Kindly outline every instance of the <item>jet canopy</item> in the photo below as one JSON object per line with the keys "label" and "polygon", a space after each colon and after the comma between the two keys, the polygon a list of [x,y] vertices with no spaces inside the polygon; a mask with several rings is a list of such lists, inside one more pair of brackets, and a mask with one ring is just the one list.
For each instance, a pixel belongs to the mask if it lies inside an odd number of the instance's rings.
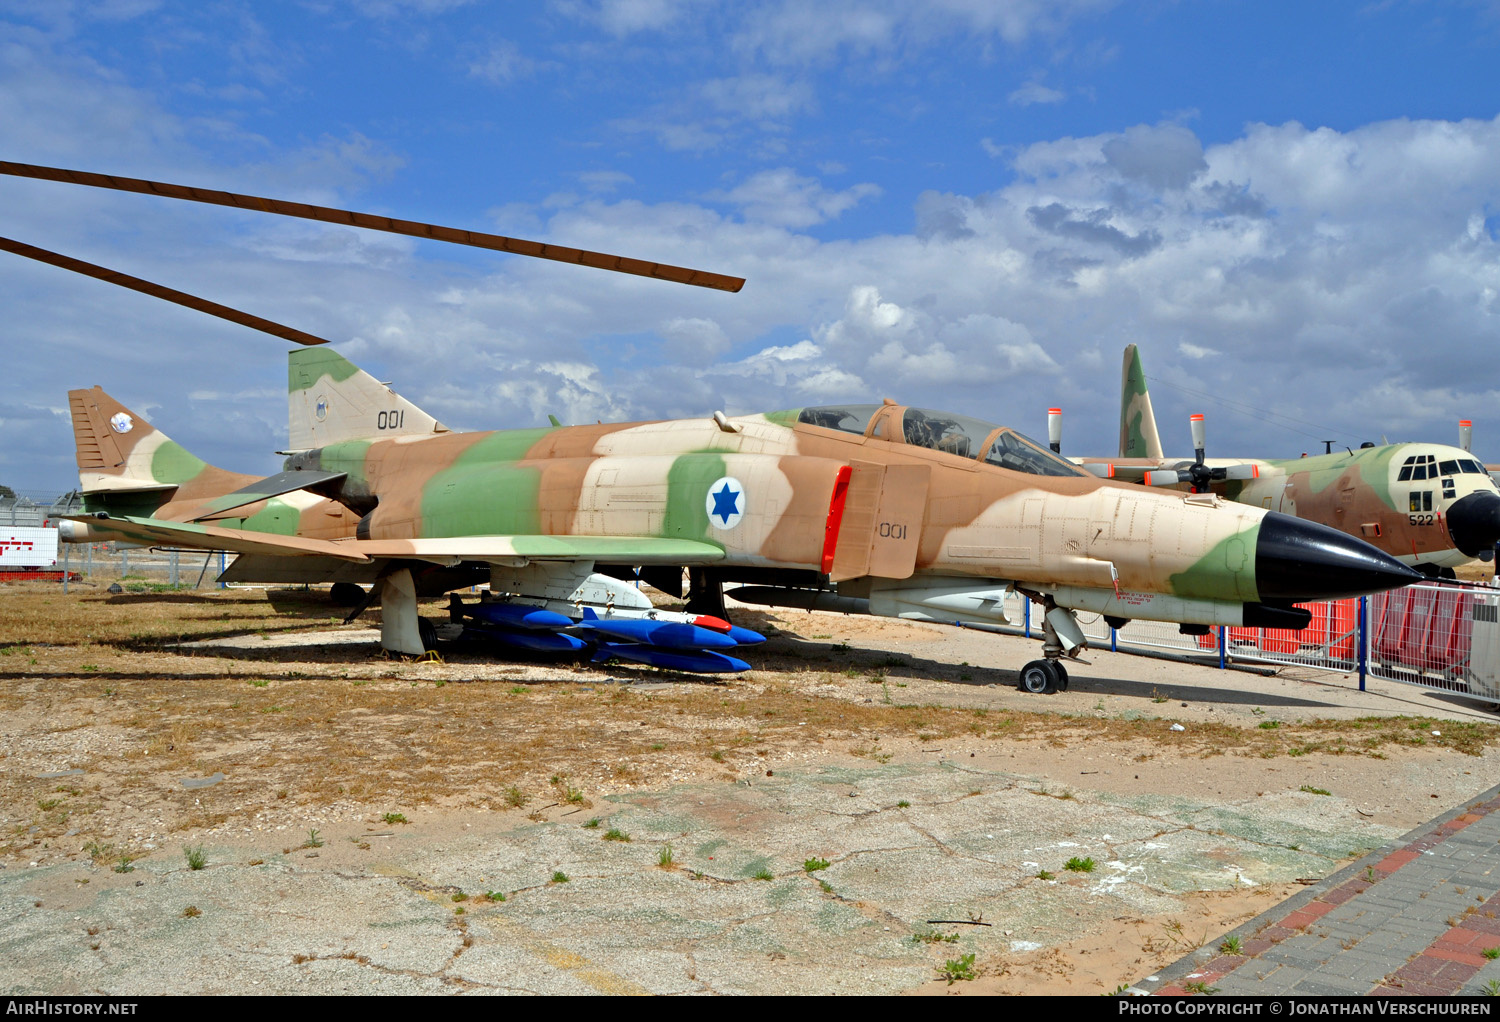
{"label": "jet canopy", "polygon": [[886,441],[922,447],[1014,471],[1045,476],[1079,476],[1087,473],[1023,435],[1011,429],[959,414],[888,404],[812,407],[799,409],[797,422]]}

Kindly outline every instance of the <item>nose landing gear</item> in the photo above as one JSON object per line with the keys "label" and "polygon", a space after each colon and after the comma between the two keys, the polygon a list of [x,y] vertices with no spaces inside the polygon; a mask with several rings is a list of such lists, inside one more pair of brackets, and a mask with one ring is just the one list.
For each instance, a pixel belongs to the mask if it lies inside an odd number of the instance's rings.
{"label": "nose landing gear", "polygon": [[1035,694],[1051,694],[1068,689],[1069,679],[1066,669],[1058,659],[1042,659],[1029,662],[1024,666],[1019,676],[1018,689]]}
{"label": "nose landing gear", "polygon": [[1071,610],[1058,607],[1050,595],[1040,600],[1045,610],[1042,622],[1044,638],[1043,651],[1045,659],[1030,661],[1021,670],[1017,686],[1019,690],[1035,694],[1053,694],[1059,691],[1066,691],[1069,685],[1068,673],[1060,658],[1064,656],[1072,657],[1088,644]]}

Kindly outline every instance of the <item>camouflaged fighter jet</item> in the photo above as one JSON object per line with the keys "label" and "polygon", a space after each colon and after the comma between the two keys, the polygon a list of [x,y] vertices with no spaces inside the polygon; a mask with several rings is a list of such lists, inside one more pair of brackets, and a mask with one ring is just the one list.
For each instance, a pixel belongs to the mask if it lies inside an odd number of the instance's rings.
{"label": "camouflaged fighter jet", "polygon": [[1480,462],[1469,454],[1469,422],[1460,423],[1460,447],[1423,443],[1367,444],[1358,449],[1292,459],[1206,459],[1203,416],[1191,416],[1194,459],[1164,457],[1137,346],[1128,345],[1124,357],[1119,459],[1073,458],[1094,475],[1217,494],[1229,500],[1318,522],[1362,539],[1429,576],[1453,577],[1453,567],[1476,560],[1490,560],[1500,536],[1500,492]]}
{"label": "camouflaged fighter jet", "polygon": [[[293,351],[289,375],[291,450],[281,473],[260,480],[209,466],[98,388],[69,392],[85,510],[61,531],[73,541],[113,538],[237,552],[225,580],[365,585],[381,607],[381,642],[387,649],[417,655],[429,647],[416,600],[487,581],[490,595],[474,604],[450,595],[450,614],[473,632],[521,647],[584,650],[690,670],[741,670],[745,662],[722,652],[761,638],[721,619],[723,584],[746,603],[830,609],[982,627],[1006,623],[1002,597],[1015,590],[1043,607],[1044,657],[1021,668],[1020,687],[1041,693],[1067,686],[1062,660],[1087,646],[1073,612],[1198,624],[1305,626],[1310,614],[1295,603],[1381,591],[1419,576],[1366,543],[1328,528],[1207,495],[1164,493],[1098,479],[1009,428],[964,416],[884,402],[668,421],[484,432],[453,432],[334,352]],[[278,212],[508,250],[533,243],[254,197],[2,163],[0,171]],[[92,265],[9,242],[10,249],[308,344],[324,339]],[[538,246],[576,262],[731,290],[743,282],[697,271]],[[686,612],[658,612],[623,576],[678,590],[684,569],[694,580]]]}
{"label": "camouflaged fighter jet", "polygon": [[[606,654],[697,670],[743,670],[742,664],[694,632],[680,646],[681,664],[654,658],[659,650],[633,647],[609,619],[631,616],[651,621],[649,603],[616,578],[640,570],[667,589],[689,568],[696,588],[688,613],[723,619],[719,596],[725,582],[738,600],[988,627],[1006,623],[1002,599],[1013,588],[1044,608],[1045,656],[1021,672],[1022,688],[1052,692],[1068,682],[1060,657],[1076,655],[1087,644],[1074,618],[1077,609],[1118,619],[1301,627],[1309,617],[1294,604],[1404,585],[1419,576],[1366,544],[1318,525],[1201,495],[1178,495],[1101,481],[1015,431],[965,416],[889,403],[797,409],[738,417],[455,433],[329,349],[292,352],[291,436],[306,447],[289,455],[283,472],[261,481],[211,468],[97,388],[70,392],[86,512],[74,518],[65,538],[94,539],[104,536],[240,552],[225,580],[369,585],[381,603],[383,644],[391,650],[419,654],[428,644],[417,615],[417,598],[487,581],[493,597],[459,611],[479,631],[501,641],[563,633],[586,645],[595,630]],[[661,646],[643,634],[634,646]]]}

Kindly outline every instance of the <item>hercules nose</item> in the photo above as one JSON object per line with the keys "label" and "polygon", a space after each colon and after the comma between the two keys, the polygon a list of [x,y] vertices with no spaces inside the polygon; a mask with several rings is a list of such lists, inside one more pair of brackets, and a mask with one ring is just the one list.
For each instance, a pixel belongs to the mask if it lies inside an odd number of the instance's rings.
{"label": "hercules nose", "polygon": [[1474,492],[1455,502],[1449,509],[1446,516],[1449,532],[1457,548],[1467,555],[1476,556],[1482,551],[1492,548],[1500,539],[1500,496],[1486,492]]}

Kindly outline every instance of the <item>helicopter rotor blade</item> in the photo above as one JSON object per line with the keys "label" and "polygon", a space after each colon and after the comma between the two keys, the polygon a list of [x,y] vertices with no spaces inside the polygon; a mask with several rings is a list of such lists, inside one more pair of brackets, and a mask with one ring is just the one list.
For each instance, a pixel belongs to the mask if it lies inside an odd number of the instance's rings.
{"label": "helicopter rotor blade", "polygon": [[576,264],[736,293],[745,283],[744,279],[700,270],[504,236],[327,207],[229,192],[90,172],[0,161],[0,174],[168,197],[357,227]]}
{"label": "helicopter rotor blade", "polygon": [[317,345],[329,343],[327,339],[199,297],[101,266],[0,236],[0,249],[18,255],[92,277],[198,311],[303,345]]}

